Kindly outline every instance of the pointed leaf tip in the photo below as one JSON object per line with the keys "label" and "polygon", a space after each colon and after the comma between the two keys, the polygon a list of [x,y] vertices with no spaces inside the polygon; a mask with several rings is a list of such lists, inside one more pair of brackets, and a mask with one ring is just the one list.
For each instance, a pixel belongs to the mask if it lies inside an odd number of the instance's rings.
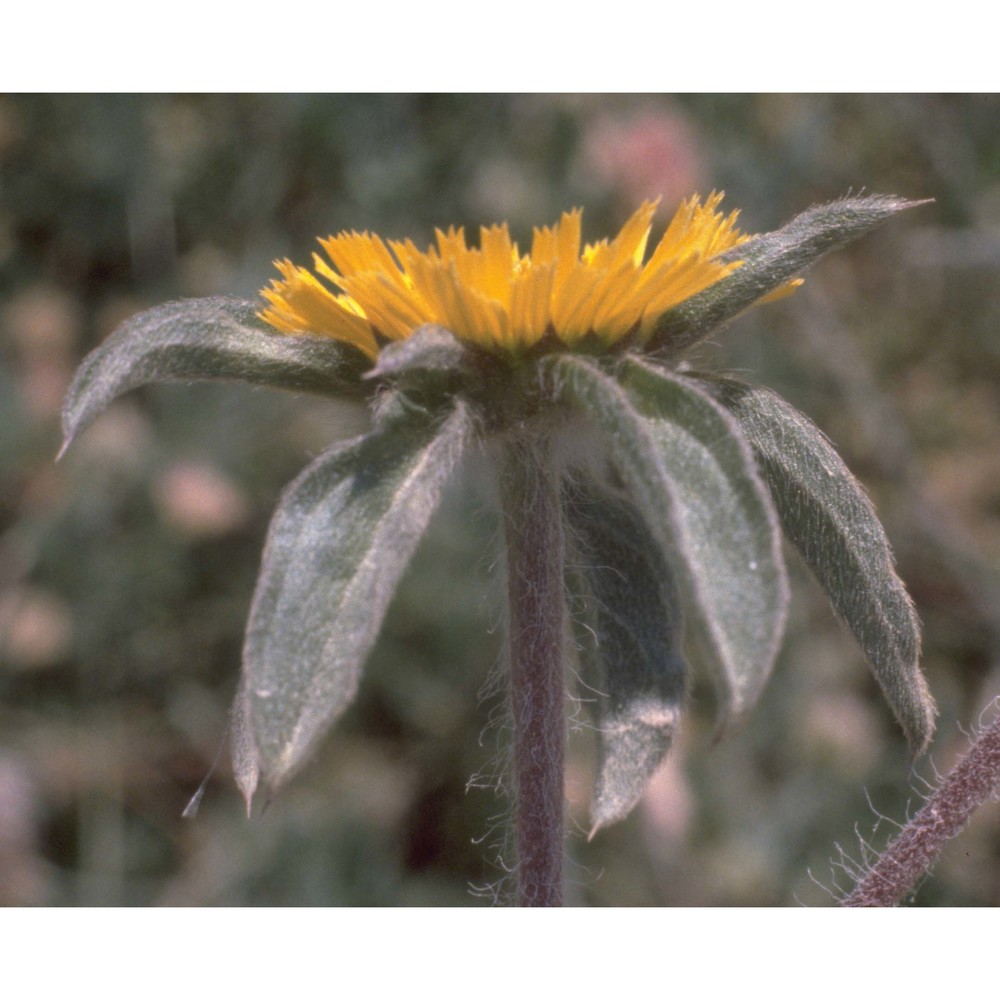
{"label": "pointed leaf tip", "polygon": [[245,687],[241,684],[232,708],[230,722],[230,735],[234,777],[245,802],[247,817],[251,816],[253,798],[257,788],[260,774],[259,755],[250,723],[250,703]]}
{"label": "pointed leaf tip", "polygon": [[366,357],[353,347],[325,337],[281,334],[257,317],[258,303],[250,300],[219,297],[169,302],[131,317],[83,360],[68,391],[62,414],[64,438],[60,458],[78,433],[88,426],[117,396],[147,383],[198,380],[241,381],[257,385],[338,396],[360,396],[361,390],[360,373],[367,364]]}
{"label": "pointed leaf tip", "polygon": [[639,702],[631,703],[626,714],[601,721],[598,733],[601,744],[600,769],[591,810],[591,828],[588,839],[604,828],[625,819],[639,802],[653,775],[667,756],[680,723],[681,713],[680,702],[668,706],[658,699],[643,705]]}
{"label": "pointed leaf tip", "polygon": [[741,266],[720,281],[664,314],[646,346],[647,352],[671,358],[681,354],[796,277],[804,273],[823,256],[852,242],[901,211],[927,204],[930,200],[909,201],[896,195],[852,195],[807,209],[778,230],[754,236],[718,257],[723,262],[742,261]]}

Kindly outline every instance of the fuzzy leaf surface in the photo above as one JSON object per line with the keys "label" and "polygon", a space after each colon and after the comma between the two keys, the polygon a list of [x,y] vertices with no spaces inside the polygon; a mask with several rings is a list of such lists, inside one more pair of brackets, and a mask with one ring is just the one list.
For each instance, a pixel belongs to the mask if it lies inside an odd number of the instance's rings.
{"label": "fuzzy leaf surface", "polygon": [[784,627],[788,595],[777,520],[767,491],[758,476],[750,449],[733,418],[693,382],[634,359],[625,361],[617,379],[587,359],[564,355],[545,360],[556,398],[581,409],[602,432],[630,496],[670,565],[685,596],[689,618],[720,693],[720,721],[723,729],[739,722],[753,706],[773,666]]}
{"label": "fuzzy leaf surface", "polygon": [[360,396],[362,388],[360,374],[369,363],[359,351],[332,339],[279,333],[257,317],[258,302],[233,298],[217,297],[168,302],[130,318],[84,359],[67,394],[63,412],[64,449],[115,397],[147,383],[198,380],[240,381],[277,388],[339,396]]}
{"label": "fuzzy leaf surface", "polygon": [[925,750],[933,734],[935,706],[919,667],[920,627],[911,600],[895,570],[890,546],[872,503],[820,430],[804,415],[771,391],[731,379],[706,378],[703,384],[735,417],[751,444],[763,476],[769,487],[784,529],[826,591],[834,607],[856,637],[883,692],[915,753]]}
{"label": "fuzzy leaf surface", "polygon": [[664,314],[647,345],[647,351],[669,357],[680,353],[707,336],[792,278],[801,274],[824,255],[848,244],[899,212],[925,203],[883,194],[845,198],[807,209],[778,230],[756,236],[718,257],[722,261],[743,260],[742,266],[720,281]]}
{"label": "fuzzy leaf surface", "polygon": [[408,338],[388,344],[381,350],[373,368],[364,377],[368,379],[381,378],[397,378],[411,372],[424,372],[442,375],[465,374],[471,366],[471,350],[448,329],[438,325],[428,324],[417,328]]}
{"label": "fuzzy leaf surface", "polygon": [[564,479],[564,507],[574,554],[575,578],[582,582],[581,592],[574,595],[574,620],[581,622],[580,657],[591,698],[597,698],[598,773],[591,810],[592,832],[625,818],[638,802],[652,774],[666,756],[679,723],[685,697],[687,668],[682,653],[682,620],[679,595],[671,571],[642,518],[626,499],[577,470]]}
{"label": "fuzzy leaf surface", "polygon": [[472,437],[468,408],[460,402],[444,419],[396,419],[380,423],[367,435],[331,449],[314,461],[284,492],[270,527],[245,639],[241,688],[234,712],[235,744],[234,765],[248,804],[259,774],[267,788],[274,789],[288,778],[355,696],[363,663],[373,645],[400,578],[425,531],[446,484]]}

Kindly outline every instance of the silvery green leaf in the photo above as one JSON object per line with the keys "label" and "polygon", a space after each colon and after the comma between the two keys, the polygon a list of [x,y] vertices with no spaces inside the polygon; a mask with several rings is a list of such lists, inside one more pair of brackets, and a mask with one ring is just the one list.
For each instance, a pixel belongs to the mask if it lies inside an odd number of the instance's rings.
{"label": "silvery green leaf", "polygon": [[574,470],[564,479],[563,494],[575,579],[581,582],[581,591],[573,596],[573,619],[580,625],[579,646],[584,681],[590,689],[583,697],[596,700],[598,772],[591,812],[592,833],[627,816],[638,802],[649,780],[667,753],[678,726],[686,692],[686,665],[681,651],[682,623],[679,597],[669,567],[640,515],[620,493],[616,494],[581,470]]}
{"label": "silvery green leaf", "polygon": [[245,678],[242,678],[230,714],[230,727],[229,736],[233,766],[234,777],[246,804],[248,818],[250,816],[252,799],[258,784],[260,775],[259,758],[252,730],[250,715],[251,703],[246,686]]}
{"label": "silvery green leaf", "polygon": [[544,359],[556,399],[582,410],[601,431],[630,496],[670,564],[686,599],[686,611],[720,690],[720,721],[726,726],[739,722],[754,704],[772,668],[782,636],[787,606],[787,584],[776,517],[768,494],[757,473],[751,452],[734,419],[694,383],[635,360],[625,360],[617,380],[587,358],[564,355]]}
{"label": "silvery green leaf", "polygon": [[868,497],[819,429],[797,410],[769,390],[730,379],[708,378],[702,383],[735,417],[753,448],[761,473],[769,486],[786,534],[796,545],[831,599],[834,607],[855,635],[914,752],[925,750],[933,734],[935,706],[919,668],[920,626],[907,591],[896,573],[888,540]]}
{"label": "silvery green leaf", "polygon": [[384,378],[397,378],[411,372],[435,373],[441,375],[460,374],[466,372],[472,365],[470,347],[461,341],[450,331],[442,326],[428,324],[417,328],[408,338],[388,344],[381,350],[373,368],[364,375],[365,379]]}
{"label": "silvery green leaf", "polygon": [[472,438],[468,407],[459,402],[445,418],[382,420],[370,434],[332,448],[317,459],[285,490],[270,527],[245,639],[242,682],[233,717],[237,736],[234,760],[238,780],[249,804],[258,774],[268,788],[274,789],[289,777],[355,696],[363,663],[373,645],[395,589],[436,508],[445,485]]}
{"label": "silvery green leaf", "polygon": [[924,201],[909,201],[895,196],[869,195],[848,197],[808,209],[778,230],[756,236],[718,257],[723,261],[742,260],[743,264],[727,277],[663,315],[647,345],[647,350],[668,357],[681,353],[796,276],[801,274],[826,253],[841,248],[902,210],[928,203]]}
{"label": "silvery green leaf", "polygon": [[362,388],[359,375],[370,362],[359,350],[338,341],[315,336],[281,334],[256,316],[260,304],[249,300],[218,297],[169,302],[129,319],[84,359],[69,390],[63,409],[64,449],[117,395],[151,382],[202,380],[229,380],[320,394],[358,396]]}

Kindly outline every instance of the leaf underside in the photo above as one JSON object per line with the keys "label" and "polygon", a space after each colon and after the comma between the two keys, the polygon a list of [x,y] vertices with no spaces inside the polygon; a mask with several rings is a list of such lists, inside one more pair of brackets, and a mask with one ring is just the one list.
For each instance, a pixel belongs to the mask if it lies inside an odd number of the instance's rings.
{"label": "leaf underside", "polygon": [[585,413],[603,434],[628,494],[671,569],[685,599],[685,609],[702,654],[713,673],[720,696],[719,714],[721,730],[738,724],[754,704],[772,668],[783,632],[788,594],[777,519],[763,483],[759,480],[750,450],[732,417],[693,382],[636,360],[626,361],[617,379],[591,360],[561,355],[545,361],[555,398]]}
{"label": "leaf underside", "polygon": [[598,771],[591,811],[592,833],[626,817],[639,800],[649,780],[669,750],[684,705],[687,670],[681,650],[682,626],[679,597],[669,568],[640,515],[619,492],[597,482],[584,470],[574,470],[563,479],[563,500],[572,552],[571,578],[576,584],[571,599],[586,699],[596,701]]}
{"label": "leaf underside", "polygon": [[405,339],[387,344],[381,350],[373,368],[364,375],[366,379],[397,379],[412,372],[431,373],[446,376],[467,374],[472,366],[473,351],[468,343],[462,341],[446,328],[435,324],[426,324],[417,328]]}
{"label": "leaf underside", "polygon": [[935,706],[919,667],[920,639],[919,622],[906,589],[896,573],[889,543],[871,501],[819,429],[800,412],[769,390],[735,380],[705,376],[702,384],[734,415],[751,444],[763,477],[769,486],[784,529],[826,591],[834,607],[855,636],[914,753],[924,752],[933,734]]}
{"label": "leaf underside", "polygon": [[354,698],[363,663],[373,645],[396,587],[438,504],[445,485],[473,437],[469,409],[459,401],[443,420],[407,417],[401,410],[363,437],[334,447],[319,457],[286,489],[271,524],[246,634],[241,685],[234,711],[234,766],[249,807],[259,776],[270,790],[277,788],[304,762],[317,741]]}

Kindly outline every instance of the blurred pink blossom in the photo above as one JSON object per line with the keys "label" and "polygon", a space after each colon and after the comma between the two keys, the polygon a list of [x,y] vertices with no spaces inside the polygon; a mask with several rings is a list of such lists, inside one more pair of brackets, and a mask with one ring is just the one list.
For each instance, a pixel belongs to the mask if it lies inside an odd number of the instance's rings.
{"label": "blurred pink blossom", "polygon": [[249,515],[249,503],[240,489],[230,480],[210,465],[194,462],[181,461],[174,464],[160,477],[155,489],[155,498],[166,519],[180,532],[190,537],[211,537],[225,534],[241,526]]}
{"label": "blurred pink blossom", "polygon": [[0,594],[0,653],[5,664],[21,669],[44,668],[56,664],[68,651],[72,636],[72,618],[68,607],[53,594],[38,588],[25,588]]}
{"label": "blurred pink blossom", "polygon": [[21,291],[4,309],[2,319],[5,335],[15,344],[20,388],[28,414],[40,421],[51,419],[59,414],[66,389],[72,376],[74,347],[80,333],[81,315],[78,304],[65,292],[52,285],[42,284]]}
{"label": "blurred pink blossom", "polygon": [[583,155],[586,167],[604,186],[617,190],[628,205],[662,196],[665,206],[673,206],[703,186],[703,170],[694,127],[685,115],[676,110],[648,108],[625,116],[611,112],[602,112],[588,124],[583,143]]}

